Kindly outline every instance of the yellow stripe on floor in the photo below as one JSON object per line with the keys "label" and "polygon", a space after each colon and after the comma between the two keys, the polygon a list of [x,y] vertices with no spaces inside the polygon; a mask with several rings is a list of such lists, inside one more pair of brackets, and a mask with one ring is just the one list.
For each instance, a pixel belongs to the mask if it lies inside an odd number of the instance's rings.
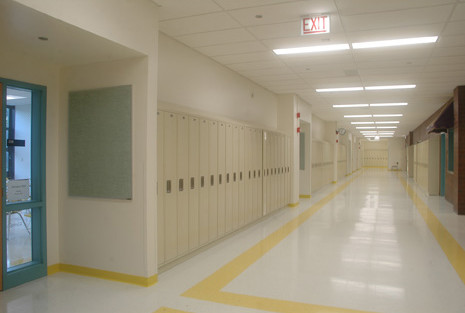
{"label": "yellow stripe on floor", "polygon": [[457,273],[461,280],[465,285],[465,251],[455,239],[442,224],[439,220],[403,177],[399,176],[401,182],[414,204],[425,221],[428,227],[434,236]]}
{"label": "yellow stripe on floor", "polygon": [[184,293],[182,296],[203,300],[219,303],[262,310],[283,313],[301,313],[305,312],[324,313],[366,313],[366,311],[348,309],[297,302],[245,295],[237,294],[229,292],[222,292],[221,290],[250,266],[262,257],[306,221],[314,214],[333,199],[355,180],[357,176],[342,185],[295,218],[290,221],[273,233],[240,255],[211,275]]}

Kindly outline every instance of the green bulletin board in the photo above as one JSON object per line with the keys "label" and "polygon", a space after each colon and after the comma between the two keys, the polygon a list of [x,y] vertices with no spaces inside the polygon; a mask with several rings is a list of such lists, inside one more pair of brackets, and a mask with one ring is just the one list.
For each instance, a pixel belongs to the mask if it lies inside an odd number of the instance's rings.
{"label": "green bulletin board", "polygon": [[69,123],[68,146],[68,163],[69,183],[68,188],[70,196],[107,198],[112,199],[132,199],[132,118],[131,114],[132,100],[132,86],[118,86],[107,88],[69,92]]}

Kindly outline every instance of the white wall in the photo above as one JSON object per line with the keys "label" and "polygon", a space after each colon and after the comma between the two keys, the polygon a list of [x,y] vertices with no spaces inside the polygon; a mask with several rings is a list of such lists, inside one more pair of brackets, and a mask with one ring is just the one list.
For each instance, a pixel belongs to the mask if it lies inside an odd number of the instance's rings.
{"label": "white wall", "polygon": [[36,59],[28,55],[6,49],[0,49],[0,77],[45,86],[47,87],[47,105],[46,128],[46,197],[47,205],[46,209],[47,219],[47,259],[49,264],[55,264],[59,262],[59,227],[58,218],[59,214],[58,175],[58,139],[59,83],[59,67],[41,60]]}
{"label": "white wall", "polygon": [[401,138],[393,138],[388,140],[388,169],[392,169],[393,166],[397,166],[399,170],[406,171],[407,166],[406,157],[405,139]]}
{"label": "white wall", "polygon": [[170,104],[178,105],[245,122],[271,129],[277,129],[277,109],[278,99],[276,95],[231,70],[160,32],[159,42],[158,101]]}

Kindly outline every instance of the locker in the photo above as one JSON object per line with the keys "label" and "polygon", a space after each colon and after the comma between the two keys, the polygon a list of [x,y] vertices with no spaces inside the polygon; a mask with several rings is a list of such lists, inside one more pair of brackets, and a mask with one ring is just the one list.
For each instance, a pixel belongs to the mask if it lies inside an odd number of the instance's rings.
{"label": "locker", "polygon": [[157,181],[157,241],[158,263],[162,265],[165,261],[165,246],[164,231],[165,233],[164,224],[164,187],[164,148],[163,150],[164,142],[164,112],[158,110],[157,115]]}
{"label": "locker", "polygon": [[244,171],[245,167],[244,160],[244,150],[245,146],[244,139],[245,141],[244,132],[244,126],[240,126],[239,131],[239,166],[238,171],[239,178],[238,176],[239,184],[239,201],[238,205],[239,209],[239,226],[243,226],[245,223],[245,209],[244,205],[245,201],[244,202],[245,197],[244,192],[245,194]]}
{"label": "locker", "polygon": [[268,132],[264,131],[263,134],[263,156],[262,160],[263,164],[263,185],[264,183],[263,192],[264,216],[265,215],[269,213],[268,206],[268,200],[267,198],[269,193],[268,188],[268,184],[267,169],[268,163],[267,159],[268,155]]}
{"label": "locker", "polygon": [[199,155],[199,118],[195,117],[189,117],[189,189],[189,205],[188,207],[189,223],[188,227],[189,231],[189,250],[196,249],[199,245],[199,161],[200,163]]}
{"label": "locker", "polygon": [[226,145],[226,174],[225,178],[226,192],[226,199],[225,222],[225,233],[232,231],[233,207],[233,190],[232,183],[233,161],[232,151],[233,147],[233,132],[231,124],[226,124],[226,141],[225,139]]}
{"label": "locker", "polygon": [[262,158],[263,148],[263,134],[261,129],[259,129],[258,128],[256,137],[257,143],[256,142],[257,146],[256,145],[257,151],[257,160],[256,158],[258,174],[257,176],[258,186],[258,191],[257,198],[258,202],[257,213],[259,219],[263,216],[263,178],[262,180],[263,170]]}
{"label": "locker", "polygon": [[251,212],[252,220],[256,220],[258,218],[257,214],[258,198],[258,193],[257,170],[257,164],[256,160],[258,156],[256,146],[256,129],[252,129],[251,132],[251,165],[252,163],[251,170],[252,192],[252,199]]}
{"label": "locker", "polygon": [[177,226],[178,236],[177,234],[178,248],[177,255],[182,255],[188,252],[189,241],[188,224],[189,220],[188,219],[189,214],[188,209],[188,204],[189,198],[187,185],[188,183],[188,162],[189,124],[188,115],[181,114],[177,116],[177,151],[176,155],[177,167],[177,184],[178,188],[177,197]]}
{"label": "locker", "polygon": [[233,124],[232,129],[233,133],[233,138],[232,145],[233,143],[232,152],[232,171],[231,175],[232,183],[232,229],[235,230],[239,227],[239,209],[238,204],[239,200],[238,185],[239,156],[239,137],[238,139],[239,133],[238,126]]}
{"label": "locker", "polygon": [[285,188],[284,183],[285,185],[284,178],[284,155],[285,151],[284,142],[284,135],[280,134],[280,145],[279,152],[280,162],[279,166],[280,170],[280,199],[279,208],[285,206]]}
{"label": "locker", "polygon": [[209,125],[208,120],[201,118],[199,128],[199,172],[200,176],[199,185],[200,190],[199,191],[199,244],[203,245],[207,243],[209,239],[209,218],[208,216],[209,210],[208,177],[209,173],[209,166],[208,162],[209,152]]}
{"label": "locker", "polygon": [[245,149],[244,153],[245,157],[245,210],[244,214],[245,218],[245,222],[248,223],[252,221],[252,201],[253,195],[252,197],[253,192],[252,187],[253,189],[252,176],[252,161],[251,140],[252,128],[246,127],[244,132],[245,138],[244,143],[245,141]]}
{"label": "locker", "polygon": [[216,239],[218,234],[218,183],[217,178],[218,180],[218,126],[216,121],[209,121],[209,176],[208,180],[209,196],[209,221],[208,225],[209,229],[209,241],[212,241]]}
{"label": "locker", "polygon": [[273,133],[272,140],[271,145],[272,143],[271,150],[271,172],[272,170],[271,183],[272,194],[271,201],[271,211],[275,211],[277,207],[277,178],[276,173],[277,161],[276,163],[277,155],[277,149],[276,144],[277,146],[277,140],[276,135],[277,134]]}
{"label": "locker", "polygon": [[225,220],[226,198],[225,176],[226,174],[226,144],[225,139],[226,135],[225,122],[220,122],[218,126],[218,214],[218,236],[220,237],[224,235],[225,231]]}
{"label": "locker", "polygon": [[164,145],[163,149],[164,155],[164,190],[165,194],[164,198],[165,236],[165,260],[168,261],[174,259],[177,255],[178,235],[177,231],[178,226],[177,215],[177,161],[176,157],[177,153],[177,119],[176,114],[167,112],[164,116],[164,123],[165,129],[164,134]]}

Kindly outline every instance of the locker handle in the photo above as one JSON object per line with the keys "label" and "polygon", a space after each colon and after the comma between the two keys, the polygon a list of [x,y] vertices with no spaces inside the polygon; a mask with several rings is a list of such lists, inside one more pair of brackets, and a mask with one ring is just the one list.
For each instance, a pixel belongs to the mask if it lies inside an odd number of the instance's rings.
{"label": "locker handle", "polygon": [[256,178],[256,171],[254,169],[253,173],[253,177]]}
{"label": "locker handle", "polygon": [[233,181],[236,182],[236,172],[234,172],[233,175]]}
{"label": "locker handle", "polygon": [[251,171],[249,169],[249,179],[251,179]]}
{"label": "locker handle", "polygon": [[212,175],[211,174],[210,181],[211,186],[214,186],[214,175]]}
{"label": "locker handle", "polygon": [[227,173],[226,178],[226,182],[229,183],[229,173]]}
{"label": "locker handle", "polygon": [[205,187],[204,186],[204,182],[205,184],[204,180],[204,176],[201,176],[201,188]]}
{"label": "locker handle", "polygon": [[240,173],[240,180],[241,182],[243,178],[242,171]]}
{"label": "locker handle", "polygon": [[166,185],[167,191],[165,192],[170,193],[171,193],[171,180],[167,180],[167,187]]}
{"label": "locker handle", "polygon": [[258,171],[258,176],[260,179],[260,175],[261,171],[259,169]]}
{"label": "locker handle", "polygon": [[219,185],[223,184],[222,183],[222,174],[219,174]]}
{"label": "locker handle", "polygon": [[183,185],[183,179],[179,179],[179,191],[183,191],[184,190]]}
{"label": "locker handle", "polygon": [[195,187],[195,181],[194,177],[191,177],[190,181],[191,189],[194,189]]}

